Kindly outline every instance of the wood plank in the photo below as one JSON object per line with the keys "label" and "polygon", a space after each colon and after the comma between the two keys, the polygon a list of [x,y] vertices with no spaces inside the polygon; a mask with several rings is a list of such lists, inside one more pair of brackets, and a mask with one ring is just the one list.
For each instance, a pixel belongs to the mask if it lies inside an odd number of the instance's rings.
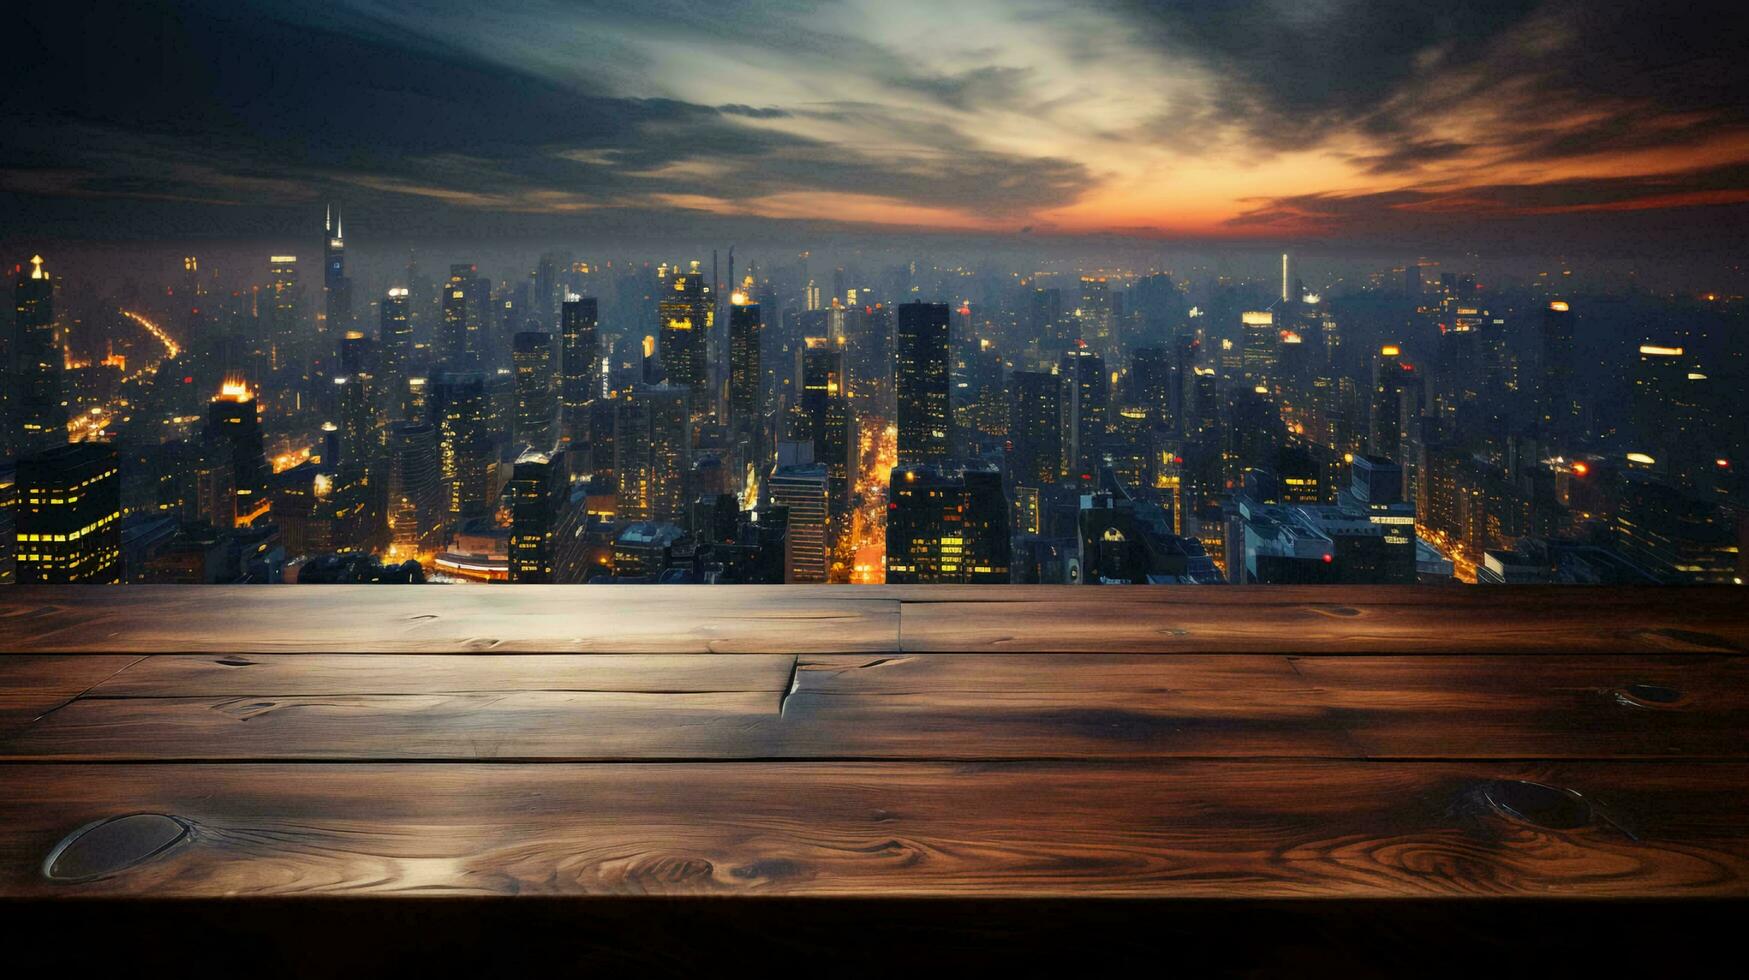
{"label": "wood plank", "polygon": [[[3,766],[0,772],[0,895],[11,897],[118,895],[169,897],[340,894],[645,895],[1260,898],[1555,897],[1743,897],[1749,894],[1749,766],[1640,763],[1500,764],[1185,761],[1121,766],[1015,764],[437,765]],[[41,873],[46,855],[75,828],[133,811],[163,813],[186,823],[190,833],[154,858],[87,881],[53,881]],[[1560,805],[1528,807],[1522,780],[1542,784]]]}
{"label": "wood plank", "polygon": [[1457,653],[1524,654],[1749,653],[1749,622],[1742,590],[1722,587],[1673,590],[1561,587],[1349,587],[1107,588],[1092,598],[1076,587],[1012,587],[1005,588],[941,587],[905,599],[900,615],[903,652],[1406,654]]}
{"label": "wood plank", "polygon": [[942,655],[914,654],[878,657],[337,655],[165,656],[137,663],[32,727],[0,740],[0,753],[24,759],[320,759],[1147,758],[1212,755],[1359,758],[1749,758],[1749,661],[1732,657],[1385,657]]}
{"label": "wood plank", "polygon": [[1122,692],[1144,695],[1173,690],[1217,691],[1227,689],[1305,693],[1310,686],[1285,657],[1249,655],[1095,655],[1067,656],[1043,654],[905,654],[878,656],[801,656],[797,663],[796,690],[822,694],[1022,693],[1043,694]]}
{"label": "wood plank", "polygon": [[241,586],[187,587],[130,585],[119,589],[19,585],[0,591],[0,649],[44,653],[550,653],[855,653],[897,650],[898,602],[869,591],[845,588],[666,586],[454,586],[404,587],[302,586],[281,588]]}
{"label": "wood plank", "polygon": [[411,695],[370,694],[227,696],[80,699],[0,743],[0,759],[60,760],[484,760],[985,759],[1244,756],[1357,757],[1353,745],[1306,692],[1230,689],[1199,691],[1036,693],[823,694],[805,691],[668,694],[544,691]]}
{"label": "wood plank", "polygon": [[1749,758],[1749,659],[1734,657],[1471,657],[1293,657],[1293,665],[1317,690],[1316,701],[1329,710],[1362,750],[1372,757],[1666,758],[1673,757]]}
{"label": "wood plank", "polygon": [[1361,755],[1378,758],[1604,759],[1615,758],[1749,758],[1749,658],[1678,656],[1558,657],[1553,656],[1283,657],[1249,655],[1043,655],[909,654],[896,657],[803,657],[798,664],[797,690],[854,695],[934,692],[1059,695],[1071,704],[1094,692],[1121,705],[1127,692],[1138,705],[1160,692],[1245,690],[1260,695],[1276,691],[1326,712],[1330,721],[1352,737],[1352,747]]}
{"label": "wood plank", "polygon": [[0,736],[26,728],[40,716],[65,704],[87,690],[142,659],[135,655],[72,657],[11,654],[0,656]]}
{"label": "wood plank", "polygon": [[788,686],[797,657],[785,654],[747,655],[678,654],[513,654],[484,656],[464,654],[240,654],[218,655],[153,655],[91,689],[93,697],[268,696],[372,694],[431,694],[520,691],[607,691],[651,693],[780,692]]}
{"label": "wood plank", "polygon": [[1721,588],[1669,590],[1548,587],[1474,588],[1360,587],[1105,588],[1096,597],[1077,587],[607,587],[571,586],[376,588],[311,586],[294,588],[135,586],[112,590],[19,586],[0,592],[0,649],[34,652],[169,653],[379,652],[836,653],[897,652],[913,652],[1409,654],[1430,653],[1749,653],[1749,626],[1740,590]]}

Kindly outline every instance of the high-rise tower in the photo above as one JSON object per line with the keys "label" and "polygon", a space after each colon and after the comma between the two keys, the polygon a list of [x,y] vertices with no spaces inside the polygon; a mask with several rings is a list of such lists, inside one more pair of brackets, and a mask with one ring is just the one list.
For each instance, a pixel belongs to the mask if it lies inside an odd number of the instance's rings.
{"label": "high-rise tower", "polygon": [[949,397],[951,346],[948,308],[946,304],[914,302],[898,306],[895,359],[895,388],[897,397],[898,457],[901,462],[941,462],[949,457],[950,408]]}
{"label": "high-rise tower", "polygon": [[11,434],[18,452],[25,454],[37,453],[65,444],[67,440],[67,421],[62,390],[63,355],[56,341],[53,308],[53,282],[43,265],[42,256],[33,256],[29,270],[19,267],[15,283],[15,339],[13,353],[17,383],[10,396],[17,421],[17,431]]}
{"label": "high-rise tower", "polygon": [[695,415],[709,409],[707,394],[710,382],[707,351],[708,337],[714,320],[712,290],[694,261],[690,271],[672,275],[658,303],[660,355],[668,384],[689,390],[693,399],[692,410]]}
{"label": "high-rise tower", "polygon": [[345,276],[345,247],[341,216],[330,206],[325,222],[323,281],[324,289],[324,315],[322,327],[324,331],[339,334],[352,327],[351,280]]}
{"label": "high-rise tower", "polygon": [[567,295],[560,308],[561,353],[560,370],[561,381],[559,394],[564,437],[574,442],[586,441],[589,428],[589,407],[600,394],[598,381],[599,373],[598,305],[596,298]]}

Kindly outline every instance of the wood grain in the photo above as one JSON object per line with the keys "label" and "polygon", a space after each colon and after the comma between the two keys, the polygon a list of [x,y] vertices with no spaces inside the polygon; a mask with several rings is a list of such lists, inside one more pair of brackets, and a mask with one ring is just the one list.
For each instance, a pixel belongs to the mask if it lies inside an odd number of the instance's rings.
{"label": "wood grain", "polygon": [[1371,757],[1519,758],[1749,758],[1749,659],[1738,657],[1307,657],[1293,658],[1294,667],[1317,691],[1313,698]]}
{"label": "wood grain", "polygon": [[269,695],[81,699],[0,742],[0,759],[88,760],[487,760],[984,759],[1266,756],[1356,757],[1354,746],[1306,692],[1228,690],[1207,691],[962,694],[951,693],[870,695],[764,692],[665,694],[541,690],[429,695]]}
{"label": "wood grain", "polygon": [[534,653],[557,652],[650,653],[850,653],[897,650],[898,602],[854,589],[725,588],[705,586],[540,586],[508,588],[300,586],[287,588],[140,586],[110,589],[22,586],[0,590],[0,650],[52,653]]}
{"label": "wood grain", "polygon": [[[1549,765],[1198,761],[1124,766],[1014,764],[462,765],[0,766],[0,894],[17,896],[418,895],[720,895],[1262,898],[1744,896],[1749,885],[1749,766],[1595,763]],[[122,810],[161,813],[187,822],[191,831],[181,845],[114,875],[80,883],[50,882],[39,872],[44,856],[67,832]],[[1585,800],[1586,820],[1555,830],[1509,817],[1487,801],[1499,780],[1532,780]]]}
{"label": "wood grain", "polygon": [[1284,657],[1252,655],[907,655],[880,656],[616,655],[350,655],[158,656],[136,662],[35,724],[21,724],[0,741],[0,758],[83,760],[369,759],[976,759],[1254,757],[1561,759],[1749,759],[1749,661],[1733,657]]}
{"label": "wood grain", "polygon": [[570,586],[379,588],[313,586],[291,588],[139,586],[77,590],[19,585],[0,593],[0,650],[43,653],[528,652],[829,654],[883,652],[1420,654],[1425,653],[1749,653],[1749,624],[1738,589],[1670,590],[1546,587],[1476,588],[1366,587],[1103,588],[1093,597],[1082,587],[610,587]]}
{"label": "wood grain", "polygon": [[511,654],[487,656],[446,654],[208,654],[151,656],[95,686],[89,693],[96,697],[164,697],[209,695],[260,696],[386,694],[432,694],[529,691],[588,691],[653,693],[780,692],[788,685],[797,657],[785,654],[747,655],[676,654]]}
{"label": "wood grain", "polygon": [[0,655],[0,736],[26,728],[39,717],[67,703],[87,690],[143,658],[137,655],[73,657],[22,655]]}
{"label": "wood grain", "polygon": [[900,617],[904,652],[1405,654],[1470,653],[1510,654],[1749,653],[1749,618],[1743,614],[1743,591],[1727,588],[1680,590],[1587,589],[1567,587],[1455,588],[1395,587],[1256,587],[1211,588],[1103,588],[1096,598],[1075,587],[942,588],[930,599],[906,599]]}

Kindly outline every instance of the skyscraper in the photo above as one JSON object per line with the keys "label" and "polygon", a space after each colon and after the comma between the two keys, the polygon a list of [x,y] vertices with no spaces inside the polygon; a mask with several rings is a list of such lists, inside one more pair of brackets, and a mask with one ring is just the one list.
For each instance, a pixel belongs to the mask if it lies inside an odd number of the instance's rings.
{"label": "skyscraper", "polygon": [[451,522],[486,513],[492,476],[489,469],[494,456],[490,431],[490,410],[484,375],[477,372],[441,372],[430,381],[432,407],[438,426],[443,477],[449,489],[448,511]]}
{"label": "skyscraper", "polygon": [[1420,412],[1420,379],[1413,365],[1403,357],[1399,345],[1389,344],[1381,347],[1373,362],[1372,395],[1369,422],[1368,454],[1381,456],[1400,464],[1404,462],[1402,445],[1406,422]]}
{"label": "skyscraper", "polygon": [[476,370],[482,365],[484,320],[485,312],[481,299],[481,289],[475,266],[471,264],[453,264],[443,289],[442,300],[442,335],[440,339],[440,354],[453,371]]}
{"label": "skyscraper", "polygon": [[304,341],[302,298],[298,278],[297,257],[293,255],[275,255],[270,257],[269,327],[267,332],[269,343],[268,358],[271,369],[277,371],[303,363]]}
{"label": "skyscraper", "polygon": [[729,412],[731,424],[738,430],[749,431],[756,426],[762,413],[761,386],[761,349],[763,330],[760,305],[751,301],[745,292],[732,293],[729,314]]}
{"label": "skyscraper", "polygon": [[679,522],[685,519],[686,477],[691,467],[689,401],[690,390],[670,385],[638,386],[618,400],[614,440],[614,474],[617,486],[617,517],[631,521]]}
{"label": "skyscraper", "polygon": [[384,408],[392,420],[412,420],[413,416],[408,381],[414,346],[413,325],[410,316],[407,288],[390,288],[381,303],[378,338],[379,360],[379,388],[384,399]]}
{"label": "skyscraper", "polygon": [[797,354],[798,425],[791,438],[811,443],[814,461],[828,467],[834,514],[841,514],[848,503],[856,440],[846,384],[846,360],[844,344],[823,337],[808,337]]}
{"label": "skyscraper", "polygon": [[1062,354],[1061,375],[1064,384],[1063,401],[1065,448],[1065,465],[1075,477],[1085,480],[1096,474],[1103,450],[1109,419],[1109,382],[1105,372],[1105,361],[1097,352],[1083,343]]}
{"label": "skyscraper", "polygon": [[1540,364],[1541,382],[1538,392],[1539,417],[1545,437],[1559,444],[1577,436],[1581,415],[1573,380],[1574,356],[1574,314],[1568,302],[1554,300],[1543,312],[1540,335]]}
{"label": "skyscraper", "polygon": [[561,382],[559,391],[563,436],[573,442],[588,442],[589,407],[599,394],[599,351],[597,302],[596,298],[567,295],[560,308],[561,357],[560,370]]}
{"label": "skyscraper", "polygon": [[530,451],[520,456],[514,464],[511,479],[505,491],[510,503],[512,522],[508,550],[508,578],[511,583],[547,583],[553,581],[554,561],[554,536],[568,487],[562,454]]}
{"label": "skyscraper", "polygon": [[947,459],[950,452],[950,406],[949,401],[951,344],[948,307],[944,304],[913,302],[898,306],[895,360],[895,386],[897,397],[898,457],[901,462],[939,462]]}
{"label": "skyscraper", "polygon": [[1107,278],[1103,276],[1082,276],[1080,282],[1080,302],[1075,314],[1081,325],[1080,338],[1106,358],[1116,354],[1116,317],[1113,298]]}
{"label": "skyscraper", "polygon": [[62,389],[63,354],[56,342],[53,307],[53,282],[40,256],[33,256],[28,270],[19,267],[15,283],[15,338],[13,354],[17,384],[10,396],[18,430],[11,435],[18,452],[25,454],[39,453],[67,443],[67,420]]}
{"label": "skyscraper", "polygon": [[1017,485],[1040,489],[1051,486],[1061,478],[1063,462],[1062,377],[1050,372],[1015,371],[1009,378],[1010,409],[1009,430],[1011,479]]}
{"label": "skyscraper", "polygon": [[403,556],[434,552],[440,545],[447,505],[444,489],[437,427],[430,421],[395,422],[390,429],[387,521],[391,545]]}
{"label": "skyscraper", "polygon": [[221,508],[215,503],[214,523],[239,527],[249,526],[270,510],[271,500],[268,494],[268,478],[270,471],[266,460],[256,398],[252,389],[240,380],[228,380],[209,406],[205,441],[213,450],[216,463],[229,469],[230,508]]}
{"label": "skyscraper", "polygon": [[21,584],[119,584],[122,580],[120,537],[121,505],[118,453],[108,444],[87,442],[60,446],[19,460],[17,469],[16,554],[16,580]]}
{"label": "skyscraper", "polygon": [[337,335],[352,327],[351,280],[345,276],[345,246],[340,216],[330,208],[325,223],[324,268],[324,331]]}
{"label": "skyscraper", "polygon": [[660,356],[668,384],[687,389],[693,398],[693,412],[701,413],[709,409],[706,397],[710,383],[708,364],[708,338],[714,321],[712,289],[694,262],[690,272],[673,274],[658,303]]}
{"label": "skyscraper", "polygon": [[770,474],[765,489],[766,499],[773,505],[787,509],[787,529],[785,538],[784,584],[822,584],[828,581],[830,553],[829,518],[829,477],[826,466],[814,463],[798,462],[788,465],[778,465]]}
{"label": "skyscraper", "polygon": [[553,393],[552,340],[550,334],[542,331],[524,331],[516,334],[513,341],[516,407],[514,423],[515,438],[524,445],[543,453],[553,448],[554,439],[552,425],[555,412]]}
{"label": "skyscraper", "polygon": [[1245,312],[1241,316],[1242,335],[1241,378],[1248,387],[1267,386],[1273,382],[1278,356],[1278,333],[1273,312],[1268,311]]}

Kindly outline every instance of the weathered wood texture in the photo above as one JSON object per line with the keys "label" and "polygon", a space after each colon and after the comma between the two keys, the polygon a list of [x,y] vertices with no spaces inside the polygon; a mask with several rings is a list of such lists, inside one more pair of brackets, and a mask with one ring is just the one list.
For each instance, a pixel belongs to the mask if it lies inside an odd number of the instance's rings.
{"label": "weathered wood texture", "polygon": [[0,591],[0,651],[40,653],[194,653],[396,652],[519,653],[578,652],[629,653],[827,653],[895,650],[898,643],[898,601],[858,590],[627,586],[409,587],[302,586],[291,588],[150,586],[94,590],[17,585]]}
{"label": "weathered wood texture", "polygon": [[977,591],[976,586],[944,589],[935,598],[905,598],[901,616],[902,648],[907,652],[1203,653],[1208,652],[1365,654],[1749,652],[1749,618],[1742,613],[1743,591],[1725,588],[1672,592],[1562,588],[1424,588],[1240,587],[1215,589],[1117,588],[1091,599],[1071,588],[1031,587]]}
{"label": "weathered wood texture", "polygon": [[1737,592],[1596,590],[479,588],[139,589],[0,589],[0,729],[0,896],[687,895],[1012,898],[1288,899],[1749,897],[1749,628]]}
{"label": "weathered wood texture", "polygon": [[1429,588],[1243,587],[1212,589],[1109,588],[1093,596],[1072,587],[599,587],[553,586],[358,589],[344,586],[291,588],[138,586],[121,589],[72,591],[47,587],[13,587],[0,594],[0,650],[24,653],[385,653],[408,652],[798,653],[920,652],[1417,654],[1426,653],[1749,653],[1749,630],[1740,589],[1666,591],[1559,588]]}
{"label": "weathered wood texture", "polygon": [[[0,766],[0,892],[13,895],[614,894],[1152,897],[1741,896],[1749,879],[1749,766],[1633,763],[1503,764],[1192,761],[1135,766],[1012,764],[439,765]],[[67,831],[118,811],[170,814],[188,824],[188,835],[152,860],[93,881],[57,883],[39,872],[46,854]],[[1500,780],[1528,780],[1557,789],[1568,803],[1513,816],[1491,801],[1502,796]]]}
{"label": "weathered wood texture", "polygon": [[[79,699],[0,739],[0,758],[78,761],[322,760],[919,759],[1106,759],[1214,757],[1576,759],[1749,759],[1749,662],[1733,657],[1286,657],[1258,655],[908,655],[887,656],[357,655],[162,656],[145,658],[91,686]],[[69,667],[93,658],[67,656]]]}
{"label": "weathered wood texture", "polygon": [[143,658],[139,655],[68,657],[15,655],[0,657],[0,736],[24,729],[41,716],[67,703],[100,682]]}

